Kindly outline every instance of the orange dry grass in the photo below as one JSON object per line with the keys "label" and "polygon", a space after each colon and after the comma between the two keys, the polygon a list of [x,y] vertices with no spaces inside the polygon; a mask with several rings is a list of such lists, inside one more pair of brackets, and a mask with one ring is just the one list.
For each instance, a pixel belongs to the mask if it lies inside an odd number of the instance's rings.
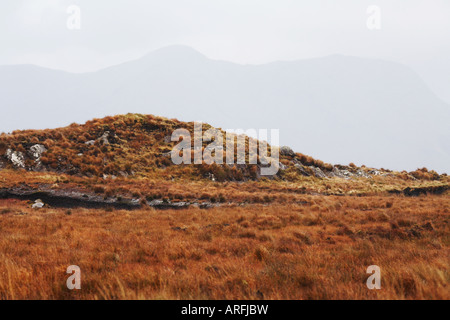
{"label": "orange dry grass", "polygon": [[[158,211],[151,209],[132,211],[93,210],[83,209],[48,209],[33,210],[24,202],[13,200],[0,200],[0,298],[5,299],[311,299],[449,299],[449,234],[450,199],[448,195],[407,198],[396,196],[340,197],[303,195],[307,204],[256,204],[241,206],[227,206],[206,210],[193,208],[179,211]],[[82,289],[71,291],[66,288],[66,268],[70,265],[81,266]],[[381,268],[381,290],[368,290],[365,284],[367,278],[366,267],[375,264]]]}

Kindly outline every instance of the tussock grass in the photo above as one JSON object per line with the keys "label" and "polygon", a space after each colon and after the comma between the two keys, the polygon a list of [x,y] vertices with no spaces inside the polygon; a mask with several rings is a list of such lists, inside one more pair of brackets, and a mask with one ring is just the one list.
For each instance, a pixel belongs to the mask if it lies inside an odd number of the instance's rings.
{"label": "tussock grass", "polygon": [[[72,209],[69,216],[67,210],[50,208],[33,211],[25,201],[0,199],[0,299],[298,299],[450,299],[448,258],[450,241],[449,228],[450,199],[448,195],[411,198],[396,196],[342,197],[302,195],[307,204],[249,204],[245,206],[227,206],[205,210],[196,208],[181,211],[144,209],[135,211]],[[82,290],[70,291],[65,286],[67,265],[80,265],[82,272]],[[368,290],[365,283],[368,276],[365,272],[368,265],[379,265],[382,273],[382,290]]]}

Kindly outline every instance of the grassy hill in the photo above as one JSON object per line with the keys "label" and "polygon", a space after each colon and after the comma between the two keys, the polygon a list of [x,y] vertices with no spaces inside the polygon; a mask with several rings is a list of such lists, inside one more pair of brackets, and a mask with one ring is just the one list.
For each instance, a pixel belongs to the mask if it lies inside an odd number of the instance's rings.
{"label": "grassy hill", "polygon": [[[265,177],[259,175],[260,164],[237,164],[230,165],[186,164],[176,165],[171,161],[170,152],[177,142],[171,142],[171,134],[176,129],[183,128],[193,132],[194,124],[150,115],[128,114],[89,121],[83,125],[75,124],[58,129],[14,131],[10,134],[0,135],[0,185],[3,190],[17,189],[21,192],[48,191],[54,196],[65,196],[64,192],[83,192],[95,200],[124,199],[139,201],[144,204],[154,200],[178,201],[245,202],[265,203],[270,202],[301,201],[297,195],[315,193],[328,195],[393,193],[400,193],[409,188],[409,193],[434,191],[445,192],[450,178],[424,168],[408,173],[350,165],[332,165],[299,153],[295,153],[288,147],[281,147],[279,170],[276,175]],[[203,123],[203,131],[212,127]],[[248,163],[248,149],[245,155]],[[247,147],[250,138],[246,137]],[[207,145],[204,141],[202,150]],[[226,152],[224,144],[224,157]]]}
{"label": "grassy hill", "polygon": [[[166,177],[171,175],[185,178],[191,176],[209,177],[208,173],[214,173],[218,181],[240,181],[259,178],[254,165],[232,166],[198,165],[189,170],[184,166],[174,166],[169,153],[177,142],[171,142],[170,138],[173,131],[180,128],[188,129],[193,135],[193,123],[186,123],[173,119],[137,114],[125,115],[95,119],[82,125],[74,124],[67,127],[54,129],[15,131],[10,134],[0,134],[0,160],[4,168],[23,168],[29,171],[44,171],[91,177],[95,176],[114,175],[148,177]],[[399,173],[384,169],[376,170],[364,166],[359,168],[352,164],[346,166],[340,165],[334,166],[293,151],[288,148],[282,149],[280,159],[282,169],[277,178],[293,181],[299,176],[331,177],[383,175],[390,174],[403,179],[417,179],[438,180],[445,177],[425,168],[409,173],[403,172]],[[34,146],[39,146],[43,152],[36,155]],[[212,127],[207,124],[203,124],[203,132]],[[16,156],[17,163],[11,160],[12,154]],[[227,148],[224,142],[224,155]],[[246,154],[248,164],[248,148]],[[208,144],[204,141],[203,148]]]}

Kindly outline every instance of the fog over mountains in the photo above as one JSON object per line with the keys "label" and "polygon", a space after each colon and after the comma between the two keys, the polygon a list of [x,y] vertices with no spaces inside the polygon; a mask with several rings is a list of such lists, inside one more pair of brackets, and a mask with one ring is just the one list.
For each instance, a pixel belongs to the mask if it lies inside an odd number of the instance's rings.
{"label": "fog over mountains", "polygon": [[0,102],[2,113],[0,120],[0,131],[7,132],[17,129],[35,129],[57,127],[75,122],[82,123],[92,118],[131,112],[160,115],[185,121],[200,120],[225,129],[273,128],[280,129],[280,145],[290,145],[295,151],[310,155],[327,162],[346,164],[350,162],[398,170],[412,170],[425,166],[440,172],[450,172],[450,106],[435,96],[418,75],[403,65],[384,61],[336,55],[320,58],[286,62],[277,62],[261,65],[241,65],[228,62],[211,60],[189,47],[170,46],[151,53],[140,59],[91,73],[75,74],[28,65],[0,66]]}

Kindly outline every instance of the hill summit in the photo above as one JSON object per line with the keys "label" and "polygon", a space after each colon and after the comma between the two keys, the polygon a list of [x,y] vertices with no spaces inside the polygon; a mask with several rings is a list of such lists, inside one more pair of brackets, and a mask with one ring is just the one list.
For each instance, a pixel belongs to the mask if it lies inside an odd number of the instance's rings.
{"label": "hill summit", "polygon": [[[260,145],[260,141],[244,135],[238,136],[245,141],[246,149],[244,155],[246,162],[239,161],[207,164],[205,152],[211,142],[204,142],[187,151],[187,155],[193,161],[199,151],[203,156],[203,161],[197,164],[174,164],[172,157],[174,151],[180,153],[176,146],[182,143],[171,135],[178,129],[195,134],[195,124],[150,115],[126,114],[89,121],[83,125],[75,124],[56,129],[16,131],[0,135],[0,198],[36,201],[33,206],[38,208],[47,205],[59,207],[119,208],[132,209],[148,206],[156,208],[185,208],[195,205],[202,208],[220,205],[246,205],[250,203],[288,202],[301,203],[305,201],[300,195],[350,195],[399,194],[410,196],[431,193],[442,194],[449,190],[449,176],[422,168],[410,173],[350,165],[332,165],[303,154],[294,152],[291,148],[267,146],[271,158],[276,160],[277,170],[275,174],[262,177],[261,170],[265,164],[261,161],[251,162],[250,145],[255,142]],[[202,136],[211,131],[224,131],[202,123]],[[224,141],[220,149],[226,152],[227,145]],[[271,153],[279,149],[276,157]]]}
{"label": "hill summit", "polygon": [[[172,141],[171,134],[177,129],[185,129],[192,133],[194,129],[194,122],[185,122],[151,115],[127,114],[89,121],[82,125],[77,124],[55,129],[14,131],[10,134],[1,134],[0,139],[0,168],[23,169],[29,171],[52,172],[78,176],[95,177],[137,176],[150,178],[155,176],[166,177],[194,177],[207,178],[220,181],[234,181],[257,180],[261,178],[259,174],[261,164],[226,164],[220,165],[203,163],[196,165],[173,165],[170,152],[179,141]],[[374,176],[400,175],[404,178],[424,178],[432,180],[442,177],[433,171],[429,172],[425,168],[409,174],[405,172],[395,173],[389,170],[360,167],[353,165],[332,165],[294,151],[288,147],[280,147],[279,171],[270,178],[293,181],[300,176],[320,178],[370,178]],[[253,138],[246,137],[246,157],[248,157],[248,141]],[[212,128],[209,124],[203,124],[203,131]],[[203,150],[208,143],[203,142]]]}

